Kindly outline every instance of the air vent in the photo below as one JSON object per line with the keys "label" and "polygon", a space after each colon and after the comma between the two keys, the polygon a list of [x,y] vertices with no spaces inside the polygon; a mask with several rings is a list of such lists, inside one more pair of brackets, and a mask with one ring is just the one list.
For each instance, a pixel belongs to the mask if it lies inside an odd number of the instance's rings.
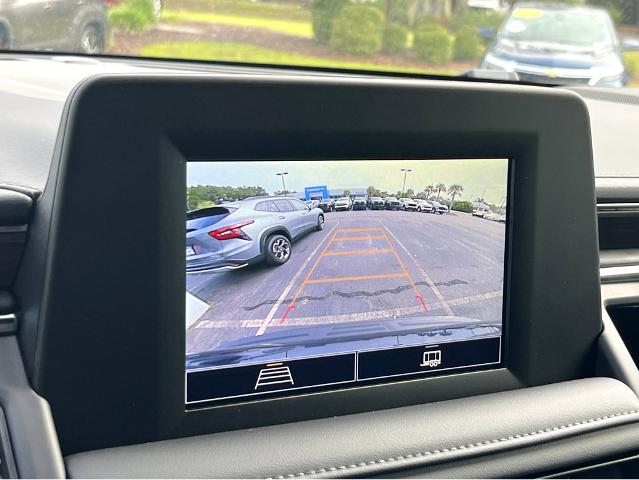
{"label": "air vent", "polygon": [[599,246],[600,250],[620,249],[634,249],[639,248],[639,203],[611,203],[607,204],[598,204],[597,208],[599,232]]}
{"label": "air vent", "polygon": [[9,288],[12,284],[16,274],[26,240],[29,221],[33,204],[33,198],[23,192],[12,190],[0,185],[0,290]]}
{"label": "air vent", "polygon": [[600,177],[596,179],[597,208],[600,250],[639,249],[639,178]]}

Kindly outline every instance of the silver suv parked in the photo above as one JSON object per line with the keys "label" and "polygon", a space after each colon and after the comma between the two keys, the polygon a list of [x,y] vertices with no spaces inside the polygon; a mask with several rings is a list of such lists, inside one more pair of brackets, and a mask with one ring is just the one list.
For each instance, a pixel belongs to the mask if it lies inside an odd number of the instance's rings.
{"label": "silver suv parked", "polygon": [[351,210],[352,206],[352,203],[350,197],[345,196],[338,199],[334,204],[334,210],[337,211],[344,211]]}
{"label": "silver suv parked", "polygon": [[399,201],[401,202],[402,206],[402,210],[408,210],[417,211],[417,204],[413,199],[407,198],[400,198]]}
{"label": "silver suv parked", "polygon": [[291,255],[293,242],[309,232],[324,229],[324,212],[318,208],[311,208],[296,198],[278,196],[280,197],[255,197],[235,202],[188,212],[186,224],[186,265],[187,273],[194,273],[221,270],[234,270],[263,260],[272,265],[280,265],[286,263]]}

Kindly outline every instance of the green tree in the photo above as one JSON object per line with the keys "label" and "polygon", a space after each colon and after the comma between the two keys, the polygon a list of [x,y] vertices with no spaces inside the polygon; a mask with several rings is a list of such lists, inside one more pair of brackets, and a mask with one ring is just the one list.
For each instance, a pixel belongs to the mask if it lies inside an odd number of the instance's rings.
{"label": "green tree", "polygon": [[336,15],[338,14],[342,7],[349,2],[346,0],[313,0],[311,6],[313,31],[315,39],[320,43],[324,44],[328,44],[331,37],[333,20]]}
{"label": "green tree", "polygon": [[412,198],[416,195],[415,194],[414,190],[409,188],[409,189],[406,190],[405,195],[406,198]]}
{"label": "green tree", "polygon": [[473,205],[471,202],[467,201],[455,201],[452,205],[451,209],[454,210],[463,212],[470,213],[473,211]]}
{"label": "green tree", "polygon": [[384,30],[383,37],[383,50],[387,53],[394,54],[398,54],[405,50],[408,37],[408,29],[398,24],[391,23],[387,23]]}
{"label": "green tree", "polygon": [[333,20],[329,44],[331,48],[339,52],[358,55],[370,55],[379,52],[381,48],[384,30],[384,13],[377,8],[373,6],[355,4],[345,6],[337,13]]}
{"label": "green tree", "polygon": [[448,192],[450,196],[450,200],[451,206],[454,205],[455,201],[455,197],[456,197],[463,192],[463,186],[458,184],[453,184],[448,187]]}
{"label": "green tree", "polygon": [[431,65],[440,65],[448,63],[452,59],[453,49],[453,38],[445,28],[440,25],[429,25],[425,26],[421,26],[415,30],[413,42],[413,54],[419,59]]}
{"label": "green tree", "polygon": [[430,184],[425,187],[424,192],[426,196],[426,199],[430,198],[435,189],[435,187],[431,184]]}
{"label": "green tree", "polygon": [[343,196],[347,197],[350,196],[351,196],[351,190],[345,189],[343,192]]}
{"label": "green tree", "polygon": [[285,195],[283,196],[290,195],[288,196],[298,193],[295,191],[287,190],[285,191],[281,190],[278,190],[274,191],[273,195],[279,196],[281,195]]}
{"label": "green tree", "polygon": [[446,188],[445,184],[441,183],[439,183],[434,187],[434,191],[438,192],[437,193],[437,195],[436,200],[439,201],[441,192],[442,193],[444,193],[446,192]]}
{"label": "green tree", "polygon": [[268,194],[263,187],[257,186],[246,186],[236,187],[226,186],[198,185],[187,188],[187,208],[191,210],[211,206],[226,201],[234,201],[253,196],[263,196]]}
{"label": "green tree", "polygon": [[369,186],[367,189],[367,195],[370,197],[377,197],[381,196],[381,194],[380,190],[373,186]]}

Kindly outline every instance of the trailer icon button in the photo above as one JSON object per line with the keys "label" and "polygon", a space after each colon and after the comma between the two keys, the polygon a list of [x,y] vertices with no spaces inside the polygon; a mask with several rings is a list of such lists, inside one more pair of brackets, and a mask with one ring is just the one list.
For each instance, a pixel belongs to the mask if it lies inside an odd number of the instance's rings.
{"label": "trailer icon button", "polygon": [[423,352],[422,361],[419,367],[425,367],[432,368],[436,367],[440,365],[442,356],[441,354],[441,350],[435,350],[431,351],[427,351]]}

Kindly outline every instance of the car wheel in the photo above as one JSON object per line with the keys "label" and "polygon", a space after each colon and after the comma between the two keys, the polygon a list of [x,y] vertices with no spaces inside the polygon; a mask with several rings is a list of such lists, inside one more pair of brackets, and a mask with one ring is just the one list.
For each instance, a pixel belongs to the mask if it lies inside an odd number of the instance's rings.
{"label": "car wheel", "polygon": [[319,215],[318,218],[318,222],[316,228],[317,231],[320,231],[324,229],[325,224],[325,220],[323,215]]}
{"label": "car wheel", "polygon": [[81,53],[88,54],[99,54],[104,51],[106,43],[102,29],[97,24],[88,24],[83,29],[80,35],[79,42],[79,49]]}
{"label": "car wheel", "polygon": [[269,237],[266,242],[266,250],[265,254],[267,263],[273,265],[280,265],[285,263],[289,260],[291,252],[291,241],[284,235],[277,234]]}

